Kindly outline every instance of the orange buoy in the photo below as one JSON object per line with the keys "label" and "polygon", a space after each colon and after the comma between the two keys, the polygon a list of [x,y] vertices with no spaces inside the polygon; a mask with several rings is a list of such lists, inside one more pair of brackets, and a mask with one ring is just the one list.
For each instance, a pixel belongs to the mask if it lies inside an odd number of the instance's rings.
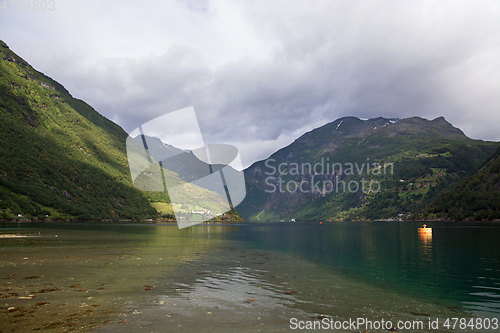
{"label": "orange buoy", "polygon": [[322,222],[319,223],[322,224]]}

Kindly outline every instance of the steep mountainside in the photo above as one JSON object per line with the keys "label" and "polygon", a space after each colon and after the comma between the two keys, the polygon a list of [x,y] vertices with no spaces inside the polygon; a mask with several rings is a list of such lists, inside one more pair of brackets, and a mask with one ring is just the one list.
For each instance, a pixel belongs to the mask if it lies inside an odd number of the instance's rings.
{"label": "steep mountainside", "polygon": [[439,194],[420,217],[427,218],[444,218],[456,220],[500,220],[500,148],[498,148],[490,158],[482,164],[468,177],[457,185],[451,190]]}
{"label": "steep mountainside", "polygon": [[[133,172],[134,185],[146,191],[156,190],[156,192],[147,192],[152,205],[163,213],[164,217],[174,218],[174,209],[176,217],[182,218],[210,220],[224,220],[243,221],[242,217],[229,205],[228,193],[233,193],[229,196],[230,200],[239,200],[244,194],[244,175],[226,164],[208,164],[198,158],[196,154],[200,154],[201,148],[195,151],[179,149],[163,142],[160,138],[143,135],[139,135],[134,138],[130,137],[127,143],[129,158]],[[148,154],[142,155],[146,146]],[[224,174],[224,182],[219,175]],[[202,153],[207,152],[203,146]]]}
{"label": "steep mountainside", "polygon": [[431,121],[421,118],[393,119],[379,118],[364,120],[353,117],[344,117],[305,134],[290,145],[278,151],[264,161],[257,162],[244,171],[247,185],[247,198],[237,209],[246,220],[331,220],[403,218],[422,209],[439,191],[450,186],[491,154],[499,144],[475,140],[465,137],[462,131],[454,127],[441,116]]}
{"label": "steep mountainside", "polygon": [[127,134],[117,125],[102,116],[83,101],[73,98],[63,86],[39,72],[10,50],[6,44],[0,41],[0,218],[12,218],[21,215],[26,218],[81,219],[143,219],[156,214],[144,194],[133,187],[128,168],[125,144]]}

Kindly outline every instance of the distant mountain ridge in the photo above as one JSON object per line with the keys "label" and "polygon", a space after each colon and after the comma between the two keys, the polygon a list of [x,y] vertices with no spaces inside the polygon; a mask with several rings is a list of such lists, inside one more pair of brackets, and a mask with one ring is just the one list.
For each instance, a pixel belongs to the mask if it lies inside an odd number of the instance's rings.
{"label": "distant mountain ridge", "polygon": [[[187,218],[194,211],[212,212],[206,216],[207,220],[211,216],[222,216],[226,219],[242,221],[242,217],[232,207],[233,200],[240,200],[244,193],[244,175],[226,163],[233,159],[231,153],[237,154],[237,149],[233,146],[228,147],[223,145],[224,153],[211,161],[225,164],[210,164],[206,161],[207,147],[200,147],[194,150],[180,149],[166,143],[159,138],[142,134],[135,137],[130,137],[127,141],[128,154],[132,169],[141,166],[138,170],[133,171],[134,185],[146,191],[154,206],[162,206],[162,212],[173,218],[174,210],[176,217]],[[220,152],[221,145],[208,145],[208,149],[217,156],[217,152]],[[146,150],[151,162],[147,162],[147,155],[142,155]],[[169,208],[163,203],[169,203]]]}
{"label": "distant mountain ridge", "polygon": [[[247,186],[247,199],[237,208],[246,220],[284,220],[297,219],[310,220],[381,219],[406,217],[418,211],[441,190],[449,186],[491,154],[499,144],[470,139],[459,129],[453,126],[442,116],[432,120],[416,117],[402,119],[381,117],[363,120],[356,117],[344,117],[304,134],[290,145],[279,150],[265,160],[256,162],[245,170]],[[364,164],[394,164],[393,174],[374,177],[382,186],[378,193],[338,193],[336,185],[346,182],[367,180],[367,175],[352,174],[346,166],[355,165],[360,166]],[[307,166],[318,163],[336,163],[344,166],[344,170],[326,174],[308,170]],[[310,184],[318,181],[329,186],[325,191]],[[296,166],[305,166],[307,170],[301,170],[297,175]],[[286,183],[290,187],[284,191],[280,191]],[[282,173],[277,169],[280,164]]]}

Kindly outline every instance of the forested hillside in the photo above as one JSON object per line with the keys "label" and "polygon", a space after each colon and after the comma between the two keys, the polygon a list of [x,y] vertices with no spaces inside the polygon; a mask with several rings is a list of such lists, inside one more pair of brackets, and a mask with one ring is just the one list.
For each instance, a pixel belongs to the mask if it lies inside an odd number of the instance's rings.
{"label": "forested hillside", "polygon": [[490,158],[479,166],[470,176],[458,184],[452,189],[441,193],[429,206],[420,217],[429,218],[444,218],[456,220],[491,220],[500,219],[500,148],[498,148]]}
{"label": "forested hillside", "polygon": [[8,219],[16,217],[46,219],[144,219],[155,215],[156,211],[151,207],[145,194],[134,188],[130,178],[125,147],[126,132],[117,125],[104,117],[83,101],[72,97],[62,85],[37,71],[0,41],[0,218]]}

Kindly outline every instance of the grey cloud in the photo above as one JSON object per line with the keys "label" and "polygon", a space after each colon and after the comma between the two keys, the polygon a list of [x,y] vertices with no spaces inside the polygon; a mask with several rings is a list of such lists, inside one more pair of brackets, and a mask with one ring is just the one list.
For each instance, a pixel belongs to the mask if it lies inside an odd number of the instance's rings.
{"label": "grey cloud", "polygon": [[[442,115],[473,138],[499,140],[500,64],[500,5],[494,1],[467,2],[463,1],[417,2],[383,1],[331,1],[314,3],[275,0],[240,4],[243,18],[255,33],[255,38],[272,47],[262,50],[263,57],[242,57],[216,64],[211,63],[206,53],[217,54],[214,50],[205,50],[201,44],[175,42],[162,52],[158,52],[159,35],[155,35],[158,44],[148,44],[157,52],[148,56],[99,57],[94,61],[89,60],[88,52],[92,53],[92,43],[87,42],[86,51],[81,54],[75,51],[62,58],[46,59],[45,67],[58,74],[53,77],[67,86],[74,95],[85,100],[106,116],[116,121],[128,131],[161,114],[193,105],[198,114],[200,125],[206,141],[214,143],[240,143],[245,164],[268,155],[271,149],[278,148],[306,131],[342,116],[352,115],[365,118],[423,116],[431,119]],[[192,5],[188,2],[177,2],[208,22],[218,17],[213,2],[200,1]],[[146,22],[146,17],[136,16],[134,22],[145,22],[149,28],[160,22]],[[249,148],[254,144],[262,149]],[[214,43],[222,43],[214,36]]]}

